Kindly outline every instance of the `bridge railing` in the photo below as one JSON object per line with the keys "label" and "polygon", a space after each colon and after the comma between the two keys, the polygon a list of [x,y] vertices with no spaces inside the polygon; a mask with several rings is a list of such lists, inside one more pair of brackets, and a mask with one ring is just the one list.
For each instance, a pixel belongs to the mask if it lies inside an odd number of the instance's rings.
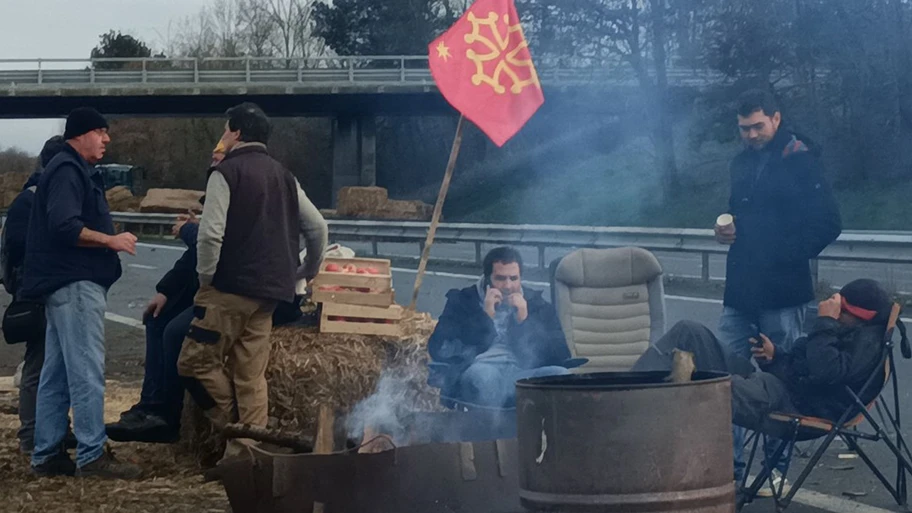
{"label": "bridge railing", "polygon": [[[273,57],[155,58],[43,59],[0,59],[0,87],[19,88],[24,87],[96,85],[100,87],[179,84],[248,84],[327,83],[409,85],[433,85],[426,56],[368,56],[353,56],[277,58]],[[543,82],[565,85],[598,83],[624,85],[637,85],[636,78],[630,67],[622,63],[585,67],[553,65],[541,65],[536,68]],[[693,68],[671,68],[667,73],[672,84],[699,85],[723,78],[720,74]]]}
{"label": "bridge railing", "polygon": [[[547,267],[546,253],[547,249],[606,248],[634,246],[657,252],[701,255],[703,281],[710,281],[710,255],[725,255],[727,247],[716,243],[712,230],[698,229],[532,225],[514,225],[455,223],[442,223],[437,230],[436,241],[442,243],[466,244],[474,246],[474,259],[454,259],[449,262],[481,264],[483,246],[499,244],[535,248],[538,254],[537,265],[541,268]],[[846,231],[819,256],[819,260],[896,264],[912,264],[912,232],[890,232]],[[415,243],[415,255],[419,255],[427,235],[428,223],[417,222],[367,221],[355,220],[328,220],[331,238],[335,242],[357,242],[370,244],[372,256],[379,255],[379,243]],[[113,213],[114,220],[123,228],[149,232],[167,234],[176,217],[170,214]],[[448,261],[435,256],[436,261]]]}

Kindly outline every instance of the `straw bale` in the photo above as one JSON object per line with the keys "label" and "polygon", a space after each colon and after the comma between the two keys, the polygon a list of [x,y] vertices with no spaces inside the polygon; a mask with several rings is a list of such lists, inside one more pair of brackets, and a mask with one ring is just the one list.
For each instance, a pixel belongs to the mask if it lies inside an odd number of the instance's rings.
{"label": "straw bale", "polygon": [[386,188],[374,187],[344,187],[339,190],[337,205],[339,215],[346,216],[358,216],[367,213],[376,211],[383,207],[388,201],[388,194]]}
{"label": "straw bale", "polygon": [[372,213],[372,217],[379,219],[411,220],[416,221],[430,221],[433,214],[434,207],[419,200],[389,200],[382,208]]}
{"label": "straw bale", "polygon": [[123,212],[136,211],[140,206],[143,197],[135,197],[127,187],[123,186],[114,186],[105,193],[110,210],[114,212]]}
{"label": "straw bale", "polygon": [[[402,324],[402,338],[367,335],[319,333],[316,328],[282,327],[274,329],[272,335],[273,348],[267,370],[269,389],[270,426],[286,432],[312,435],[316,434],[316,419],[320,405],[329,405],[341,414],[348,412],[359,402],[373,393],[382,373],[390,373],[408,384],[410,406],[416,411],[432,411],[439,408],[438,391],[427,386],[427,343],[437,323],[427,314],[406,311]],[[182,443],[193,450],[204,466],[219,458],[223,445],[188,397],[182,422]]]}
{"label": "straw bale", "polygon": [[149,189],[140,206],[140,211],[150,213],[186,213],[189,209],[198,213],[202,211],[202,205],[199,200],[204,195],[203,191],[179,189]]}

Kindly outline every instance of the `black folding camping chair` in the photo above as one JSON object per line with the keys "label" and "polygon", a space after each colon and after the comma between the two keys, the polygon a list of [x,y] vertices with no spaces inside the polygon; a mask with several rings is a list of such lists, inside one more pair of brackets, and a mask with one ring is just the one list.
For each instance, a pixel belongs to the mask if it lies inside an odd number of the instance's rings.
{"label": "black folding camping chair", "polygon": [[[751,468],[761,437],[765,439],[764,443],[778,444],[768,459],[764,457],[761,470],[748,487],[748,471],[743,477],[738,495],[737,512],[755,499],[760,489],[765,485],[770,487],[779,512],[784,511],[789,505],[832,442],[838,436],[861,458],[886,488],[900,506],[907,504],[907,471],[912,473],[912,454],[901,433],[901,423],[898,380],[893,355],[893,334],[897,325],[901,334],[901,353],[906,358],[912,358],[912,351],[903,325],[899,320],[901,306],[894,303],[885,335],[881,361],[858,394],[846,385],[845,391],[853,401],[837,422],[819,418],[780,413],[770,414],[766,425],[752,437],[750,454],[746,470]],[[774,484],[773,469],[787,449],[786,461],[791,462],[795,442],[807,441],[822,439],[806,465],[787,493],[783,494],[788,465],[778,484]],[[859,440],[884,443],[896,459],[896,475],[892,483],[861,447]],[[880,394],[869,404],[864,404],[859,397],[878,386]],[[882,393],[892,385],[893,400],[888,402]],[[877,421],[871,413],[876,407],[882,422]],[[865,420],[869,423],[870,431],[861,430],[861,425]],[[770,438],[777,438],[790,443],[778,443]],[[882,424],[889,424],[890,433]]]}

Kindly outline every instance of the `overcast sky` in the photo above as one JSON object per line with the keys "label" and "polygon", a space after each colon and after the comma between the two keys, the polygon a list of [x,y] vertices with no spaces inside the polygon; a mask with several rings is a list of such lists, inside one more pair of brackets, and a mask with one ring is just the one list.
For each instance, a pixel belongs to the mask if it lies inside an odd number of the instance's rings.
{"label": "overcast sky", "polygon": [[[113,29],[128,33],[142,40],[155,49],[161,49],[169,38],[169,26],[172,33],[180,19],[197,13],[210,0],[0,0],[0,59],[25,58],[87,58],[98,42],[101,34]],[[15,146],[32,153],[37,153],[46,139],[60,131],[61,120],[0,120],[0,148]]]}

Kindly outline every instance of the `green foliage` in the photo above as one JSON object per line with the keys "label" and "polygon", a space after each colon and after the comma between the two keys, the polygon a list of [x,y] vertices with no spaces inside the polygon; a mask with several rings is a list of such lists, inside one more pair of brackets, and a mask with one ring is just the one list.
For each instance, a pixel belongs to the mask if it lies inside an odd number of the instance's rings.
{"label": "green foliage", "polygon": [[[115,58],[147,58],[152,56],[152,51],[146,44],[130,35],[113,31],[100,35],[100,42],[91,52],[92,59]],[[136,63],[116,62],[101,62],[95,63],[95,69],[110,70],[122,69],[129,65]]]}
{"label": "green foliage", "polygon": [[426,53],[428,43],[450,26],[461,13],[454,10],[453,5],[449,1],[381,0],[334,0],[331,5],[321,3],[314,5],[315,35],[323,40],[327,46],[340,55],[422,55]]}

